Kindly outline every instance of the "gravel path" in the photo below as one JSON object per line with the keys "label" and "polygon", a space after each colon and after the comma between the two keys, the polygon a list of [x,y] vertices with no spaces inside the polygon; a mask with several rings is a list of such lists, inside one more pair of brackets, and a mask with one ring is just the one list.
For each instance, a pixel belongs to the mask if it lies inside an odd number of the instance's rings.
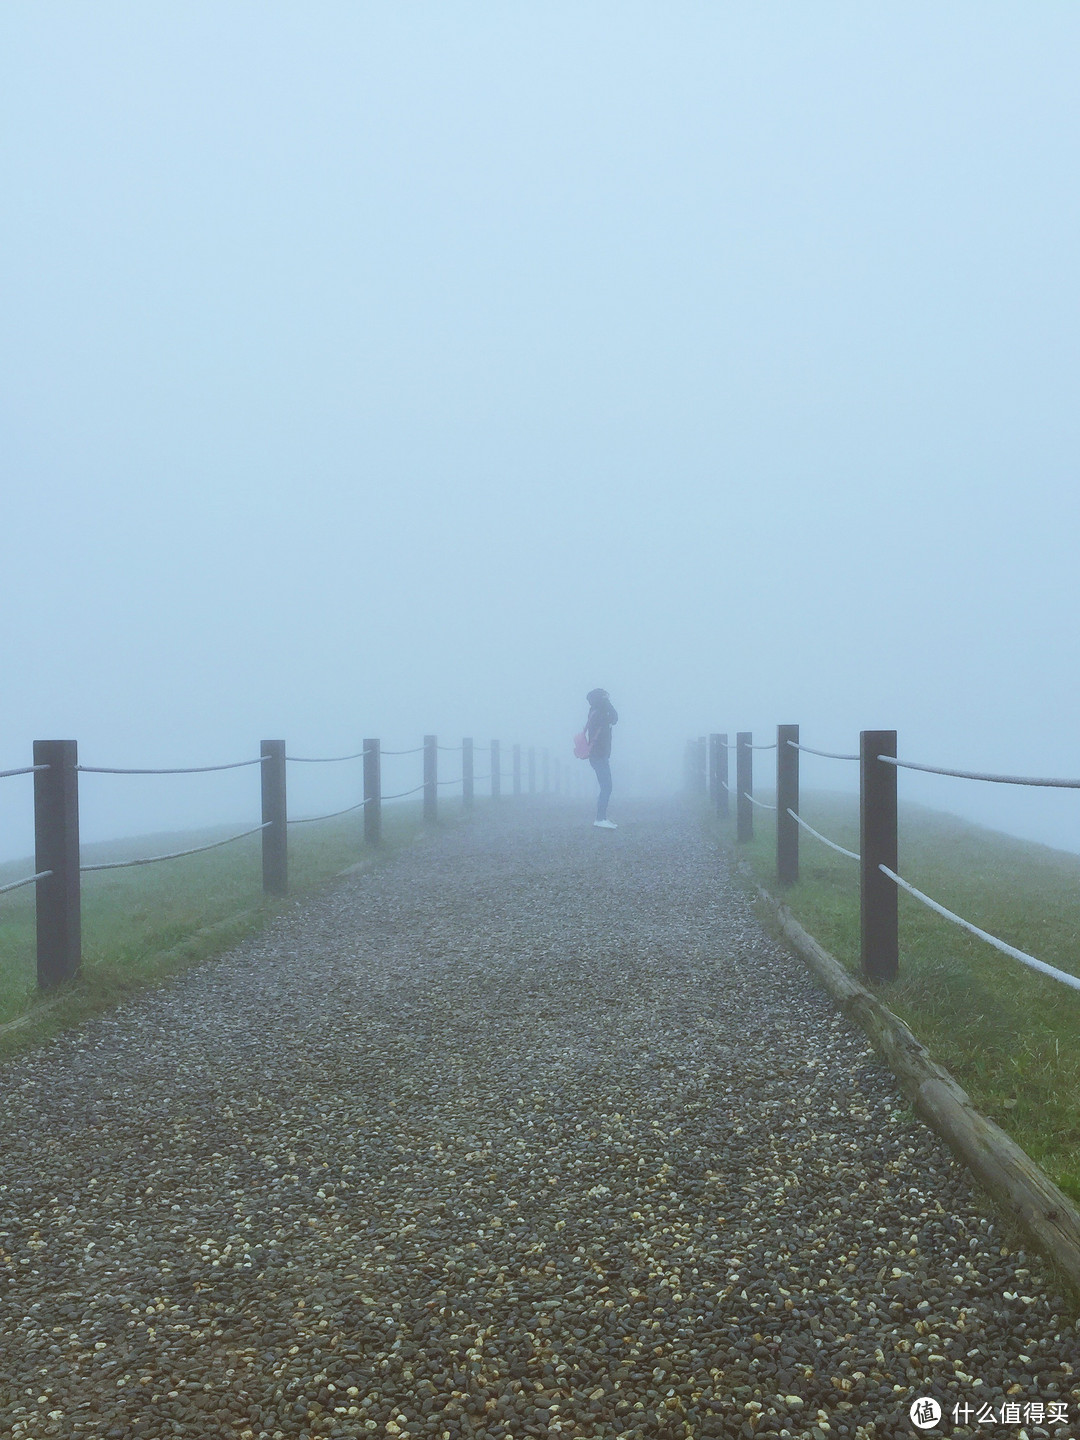
{"label": "gravel path", "polygon": [[[430,836],[387,866],[292,907],[259,938],[0,1069],[0,1436],[214,1437],[799,1436],[1080,1433],[1051,1419],[1058,1405],[1080,1422],[1076,1331],[1035,1260],[1007,1251],[960,1171],[901,1104],[891,1077],[795,962],[766,937],[695,822],[672,807],[622,807],[618,832],[598,833],[572,810],[507,808],[503,816]],[[938,1431],[917,1432],[907,1415],[915,1396],[934,1396],[946,1410]],[[979,1406],[1017,1405],[1019,1422],[991,1431],[976,1422]],[[954,1426],[955,1404],[973,1406],[967,1425]]]}

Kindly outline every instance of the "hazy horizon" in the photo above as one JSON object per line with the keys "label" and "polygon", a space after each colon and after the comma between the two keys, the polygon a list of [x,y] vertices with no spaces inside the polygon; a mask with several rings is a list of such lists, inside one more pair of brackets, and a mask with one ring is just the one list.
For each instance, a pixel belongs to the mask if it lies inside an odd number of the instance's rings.
{"label": "hazy horizon", "polygon": [[[807,744],[850,752],[862,727],[897,728],[900,754],[919,761],[1011,773],[1076,776],[1075,602],[1080,103],[1075,78],[1080,12],[1068,4],[575,6],[199,3],[153,6],[44,0],[0,12],[6,343],[3,348],[4,698],[0,769],[28,764],[34,738],[76,737],[85,764],[207,764],[252,756],[264,736],[284,736],[297,754],[344,754],[368,734],[404,747],[428,732],[569,750],[590,688],[603,684],[618,706],[613,795],[675,788],[688,737],[799,722]],[[82,779],[87,839],[256,817],[254,771],[228,777]],[[1080,797],[902,775],[901,796],[1046,843],[1080,851]],[[0,781],[0,859],[33,848],[29,781]],[[807,759],[804,783],[824,790],[855,782]],[[323,781],[305,777],[296,804],[318,808]]]}

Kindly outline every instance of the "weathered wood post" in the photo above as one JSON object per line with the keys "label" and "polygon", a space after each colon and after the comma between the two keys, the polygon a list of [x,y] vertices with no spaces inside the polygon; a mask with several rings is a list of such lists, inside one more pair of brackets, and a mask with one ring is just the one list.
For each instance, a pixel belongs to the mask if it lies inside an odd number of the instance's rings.
{"label": "weathered wood post", "polygon": [[33,765],[49,767],[34,772],[35,873],[52,872],[36,882],[37,982],[41,989],[50,989],[76,975],[81,965],[81,903],[77,741],[34,741]]}
{"label": "weathered wood post", "polygon": [[694,788],[699,795],[705,796],[708,790],[707,777],[707,739],[704,735],[697,740],[694,752]]}
{"label": "weathered wood post", "polygon": [[474,804],[474,743],[472,738],[464,738],[462,742],[462,756],[463,778],[462,784],[463,800],[463,809],[472,811]]}
{"label": "weathered wood post", "polygon": [[535,747],[530,746],[528,752],[528,793],[531,795],[535,794],[536,786],[536,762]]}
{"label": "weathered wood post", "polygon": [[368,738],[363,742],[364,820],[364,840],[367,845],[377,846],[381,843],[381,751],[380,740],[376,738]]}
{"label": "weathered wood post", "polygon": [[727,818],[730,813],[729,768],[728,738],[726,733],[722,733],[717,737],[718,743],[718,815]]}
{"label": "weathered wood post", "polygon": [[709,794],[714,814],[718,816],[720,812],[719,761],[719,743],[720,737],[718,733],[710,733],[708,743],[708,772]]}
{"label": "weathered wood post", "polygon": [[548,794],[550,787],[550,757],[549,750],[545,748],[542,752],[541,760],[542,762],[542,793]]}
{"label": "weathered wood post", "polygon": [[753,838],[753,809],[750,797],[752,793],[752,732],[738,732],[736,738],[737,842],[750,842]]}
{"label": "weathered wood post", "polygon": [[516,798],[522,794],[522,779],[521,748],[520,744],[514,744],[512,754],[513,793]]}
{"label": "weathered wood post", "polygon": [[873,730],[860,733],[860,896],[861,960],[863,973],[873,981],[892,981],[898,975],[898,886],[878,868],[883,864],[895,872],[898,867],[897,810],[897,768],[879,760],[878,755],[896,756],[896,730]]}
{"label": "weathered wood post", "polygon": [[261,767],[262,823],[267,827],[262,830],[262,872],[264,893],[280,895],[287,894],[287,822],[285,742],[281,740],[263,740],[261,744],[262,763]]}
{"label": "weathered wood post", "polygon": [[500,745],[499,740],[492,740],[490,752],[491,786],[491,797],[498,800],[501,796]]}
{"label": "weathered wood post", "polygon": [[423,818],[426,823],[434,823],[437,819],[438,796],[437,787],[437,764],[438,760],[437,735],[424,735],[423,740]]}
{"label": "weathered wood post", "polygon": [[799,827],[788,811],[799,812],[799,725],[778,725],[777,731],[776,776],[776,822],[777,874],[780,884],[795,884],[799,875]]}

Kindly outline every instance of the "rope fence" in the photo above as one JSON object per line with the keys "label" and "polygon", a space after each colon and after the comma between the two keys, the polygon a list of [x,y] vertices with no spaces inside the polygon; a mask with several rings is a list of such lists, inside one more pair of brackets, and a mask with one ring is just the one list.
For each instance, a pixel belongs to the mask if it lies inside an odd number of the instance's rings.
{"label": "rope fence", "polygon": [[1014,776],[980,772],[965,771],[900,760],[893,756],[881,755],[876,759],[895,767],[952,777],[995,783],[1025,786],[1070,789],[1080,789],[1080,779],[1062,779]]}
{"label": "rope fence", "polygon": [[263,756],[253,759],[208,766],[160,768],[124,768],[76,765],[76,770],[81,773],[90,773],[120,775],[156,775],[205,773],[216,772],[264,764],[269,757]]}
{"label": "rope fence", "polygon": [[291,763],[338,763],[362,758],[371,752],[364,750],[347,755],[330,757],[301,757],[286,755],[286,760]]}
{"label": "rope fence", "polygon": [[859,756],[855,754],[844,754],[819,750],[788,740],[786,744],[799,751],[820,757],[844,761],[859,761]]}
{"label": "rope fence", "polygon": [[[951,911],[903,879],[897,872],[898,829],[897,778],[900,769],[984,782],[1071,790],[1080,789],[1080,779],[1061,779],[970,771],[898,759],[895,731],[862,731],[858,755],[827,751],[801,744],[798,726],[778,726],[775,745],[754,745],[751,732],[739,732],[733,747],[724,733],[689,743],[687,759],[690,789],[711,796],[718,817],[727,815],[729,802],[728,751],[737,750],[737,844],[752,841],[754,810],[776,811],[776,872],[781,884],[795,883],[799,873],[799,835],[801,831],[859,865],[861,961],[864,974],[873,981],[894,980],[899,971],[898,893],[901,889],[944,918],[1025,965],[1080,991],[1080,978],[1037,959]],[[806,822],[799,813],[799,754],[860,764],[860,853],[843,846]],[[753,751],[776,749],[776,806],[765,803],[753,795]]]}
{"label": "rope fence", "polygon": [[857,861],[861,858],[859,854],[849,850],[825,836],[812,827],[789,807],[786,812],[803,829],[819,841],[840,854]]}
{"label": "rope fence", "polygon": [[[564,766],[545,751],[513,745],[511,770],[497,740],[490,741],[490,770],[477,774],[474,764],[475,742],[469,737],[457,745],[440,745],[435,735],[425,735],[422,745],[385,751],[377,738],[367,738],[359,751],[330,756],[300,756],[288,754],[284,740],[263,740],[259,757],[220,764],[158,767],[80,765],[76,741],[34,741],[32,765],[0,771],[0,779],[34,775],[35,873],[0,885],[0,895],[36,886],[38,988],[49,989],[75,976],[81,965],[81,880],[84,875],[137,868],[202,854],[262,834],[262,889],[267,894],[283,895],[288,889],[288,833],[292,827],[326,821],[363,811],[363,843],[376,847],[382,843],[382,804],[423,795],[423,821],[437,820],[439,790],[459,789],[462,808],[472,810],[476,783],[490,782],[490,799],[500,800],[504,777],[512,781],[513,795],[523,794],[523,760],[527,762],[527,793],[560,793]],[[171,852],[122,860],[82,863],[79,833],[79,779],[81,775],[193,775],[257,767],[260,771],[261,823],[216,840]],[[288,816],[286,798],[288,764],[330,764],[363,761],[363,799],[319,815]],[[388,794],[382,788],[382,759],[423,755],[422,782]],[[438,778],[438,752],[461,754],[461,775]]]}
{"label": "rope fence", "polygon": [[192,848],[160,855],[91,865],[79,865],[80,873],[98,872],[137,867],[185,857],[215,849],[242,839],[267,829],[273,822],[267,821],[260,825],[215,842]]}
{"label": "rope fence", "polygon": [[951,911],[912,885],[886,866],[880,865],[878,869],[897,885],[936,913],[989,944],[999,951],[1019,961],[1030,968],[1057,980],[1080,992],[1080,978],[1052,966],[1011,945]]}
{"label": "rope fence", "polygon": [[44,870],[30,876],[6,884],[0,887],[0,894],[4,894],[24,887],[46,878],[53,873],[51,870]]}

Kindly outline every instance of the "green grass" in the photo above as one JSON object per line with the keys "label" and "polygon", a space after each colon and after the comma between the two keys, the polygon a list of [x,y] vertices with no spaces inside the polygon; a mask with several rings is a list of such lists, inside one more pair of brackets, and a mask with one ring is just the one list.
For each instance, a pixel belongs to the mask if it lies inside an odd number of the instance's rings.
{"label": "green grass", "polygon": [[[1010,1134],[1075,1201],[1080,1194],[1080,993],[1003,955],[901,892],[899,898],[900,976],[876,991],[968,1091],[977,1107]],[[900,807],[899,874],[935,900],[994,935],[1071,974],[1080,975],[1080,857],[1023,841],[920,807]],[[858,865],[800,833],[800,880],[792,888],[777,885],[775,866],[775,817],[755,809],[753,842],[737,847],[764,886],[787,905],[806,930],[852,971],[859,974]],[[801,796],[801,812],[809,824],[852,851],[860,849],[856,797],[810,792]],[[708,822],[734,847],[734,821]]]}
{"label": "green grass", "polygon": [[[33,886],[0,897],[0,1027],[19,1021],[13,1028],[0,1028],[0,1058],[17,1053],[111,1005],[130,990],[153,984],[224,951],[242,937],[262,927],[292,899],[325,883],[353,863],[383,863],[418,835],[423,828],[419,801],[383,808],[383,845],[377,852],[363,845],[361,813],[311,825],[289,828],[289,898],[264,897],[261,887],[261,839],[257,834],[207,853],[148,866],[82,876],[83,965],[77,979],[45,994],[37,990]],[[211,831],[167,834],[83,847],[83,863],[142,857],[210,843],[239,827],[225,827]],[[26,860],[0,866],[0,884],[20,877],[34,867]],[[440,824],[456,823],[463,817],[459,805],[445,804]]]}

